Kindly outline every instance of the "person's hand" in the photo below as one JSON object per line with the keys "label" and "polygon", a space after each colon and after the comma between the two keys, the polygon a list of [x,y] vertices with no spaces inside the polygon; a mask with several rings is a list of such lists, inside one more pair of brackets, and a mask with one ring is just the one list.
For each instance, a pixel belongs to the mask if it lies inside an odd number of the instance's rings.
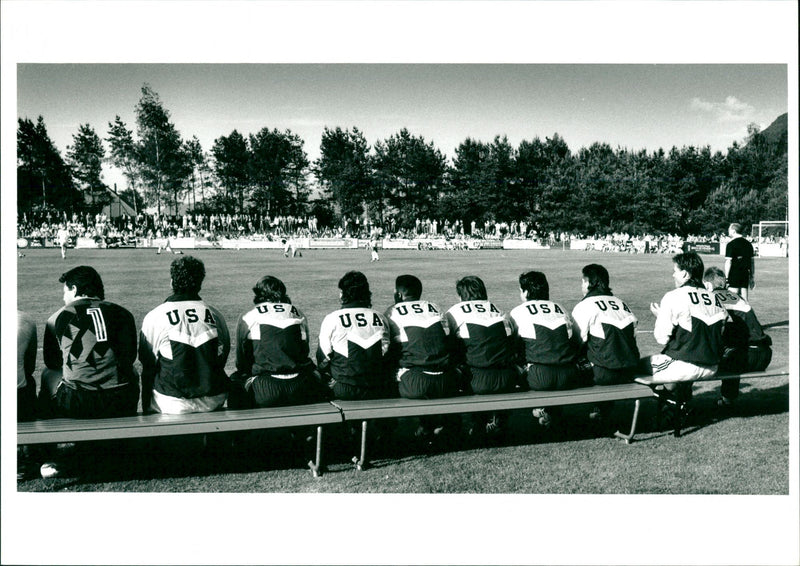
{"label": "person's hand", "polygon": [[660,307],[659,303],[658,303],[652,302],[654,303],[650,303],[650,310],[654,316],[658,317]]}
{"label": "person's hand", "polygon": [[755,285],[755,281],[753,276],[751,276],[749,282],[749,288],[750,290],[754,289]]}

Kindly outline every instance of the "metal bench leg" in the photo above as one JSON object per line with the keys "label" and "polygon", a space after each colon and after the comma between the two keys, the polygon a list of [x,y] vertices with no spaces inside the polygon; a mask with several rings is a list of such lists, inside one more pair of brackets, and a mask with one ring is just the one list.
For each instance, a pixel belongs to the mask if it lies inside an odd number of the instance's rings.
{"label": "metal bench leg", "polygon": [[365,419],[362,423],[361,448],[360,457],[361,458],[353,456],[352,460],[355,466],[358,471],[363,471],[367,467],[366,456],[367,425],[367,421]]}
{"label": "metal bench leg", "polygon": [[323,428],[320,424],[317,428],[315,461],[309,461],[308,464],[314,478],[321,477],[323,469],[321,461]]}
{"label": "metal bench leg", "polygon": [[621,438],[625,440],[626,444],[630,444],[634,439],[640,406],[640,400],[636,398],[635,402],[635,406],[632,419],[631,429],[629,434],[625,434],[619,431],[614,432],[616,437]]}

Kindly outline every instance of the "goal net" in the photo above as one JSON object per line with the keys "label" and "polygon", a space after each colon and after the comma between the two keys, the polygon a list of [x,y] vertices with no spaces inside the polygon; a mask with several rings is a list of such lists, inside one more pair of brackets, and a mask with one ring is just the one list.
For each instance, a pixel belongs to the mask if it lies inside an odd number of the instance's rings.
{"label": "goal net", "polygon": [[789,225],[788,221],[762,221],[752,226],[751,235],[754,245],[758,247],[758,255],[761,257],[788,257],[788,247]]}

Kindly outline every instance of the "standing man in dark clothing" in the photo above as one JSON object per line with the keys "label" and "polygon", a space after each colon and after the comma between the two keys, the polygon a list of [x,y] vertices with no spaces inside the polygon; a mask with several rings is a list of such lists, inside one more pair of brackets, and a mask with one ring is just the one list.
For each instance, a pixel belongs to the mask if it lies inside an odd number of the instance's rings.
{"label": "standing man in dark clothing", "polygon": [[724,271],[729,290],[739,295],[746,301],[748,297],[748,290],[753,289],[755,284],[754,277],[755,269],[753,245],[741,235],[742,226],[738,223],[732,223],[729,228],[729,235],[732,239],[726,244]]}

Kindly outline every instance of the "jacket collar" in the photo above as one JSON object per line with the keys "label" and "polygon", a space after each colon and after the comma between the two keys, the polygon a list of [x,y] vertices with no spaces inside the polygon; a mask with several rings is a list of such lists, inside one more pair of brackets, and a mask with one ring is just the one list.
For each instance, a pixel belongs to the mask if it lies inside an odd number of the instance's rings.
{"label": "jacket collar", "polygon": [[174,302],[195,300],[196,301],[201,299],[197,293],[175,293],[167,298],[165,302]]}

